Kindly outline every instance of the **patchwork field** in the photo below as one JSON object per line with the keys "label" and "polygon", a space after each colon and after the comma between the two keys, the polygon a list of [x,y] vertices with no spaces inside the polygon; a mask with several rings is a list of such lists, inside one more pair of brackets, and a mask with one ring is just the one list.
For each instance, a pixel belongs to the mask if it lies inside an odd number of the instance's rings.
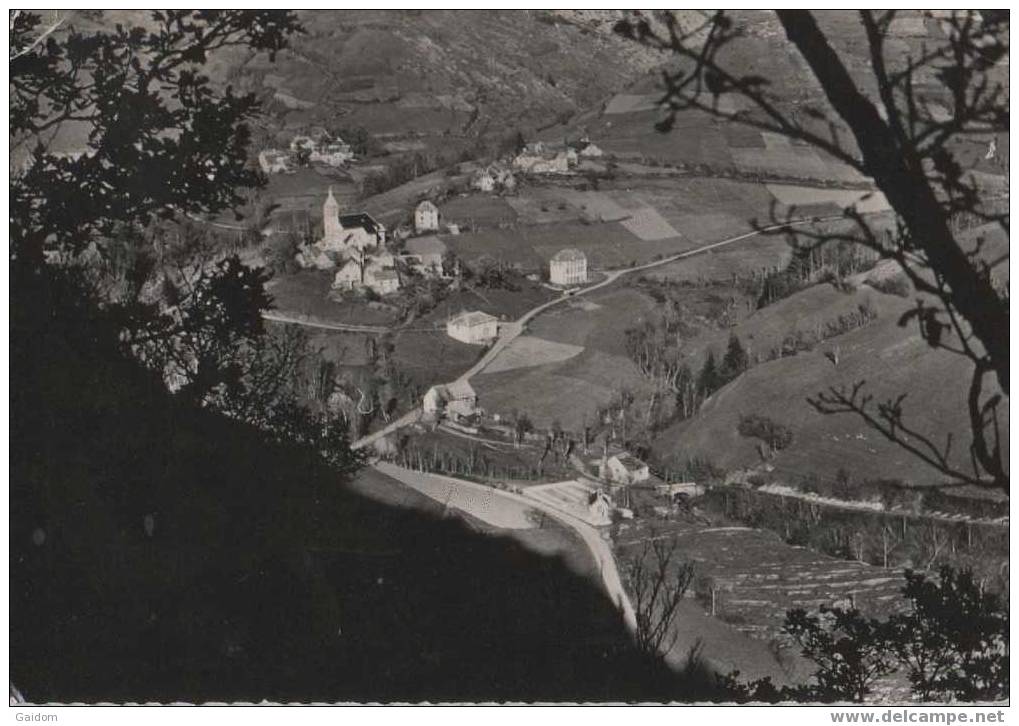
{"label": "patchwork field", "polygon": [[583,351],[583,347],[554,342],[531,336],[520,336],[514,340],[492,361],[485,368],[485,373],[495,373],[540,365],[565,361],[577,355]]}
{"label": "patchwork field", "polygon": [[676,261],[648,271],[644,274],[651,279],[666,279],[682,282],[728,281],[735,275],[747,275],[776,267],[784,267],[792,255],[792,248],[784,238],[779,236],[757,236],[735,244]]}
{"label": "patchwork field", "polygon": [[622,220],[623,226],[643,241],[668,239],[680,236],[679,232],[673,228],[665,218],[653,207],[644,207],[633,211],[629,218]]}
{"label": "patchwork field", "polygon": [[455,223],[467,228],[490,228],[513,224],[518,218],[517,211],[503,197],[487,194],[475,194],[455,197],[443,203],[439,206],[442,224]]}
{"label": "patchwork field", "polygon": [[521,224],[542,224],[572,222],[576,222],[581,220],[583,213],[566,202],[559,188],[553,187],[529,186],[523,194],[505,197],[505,201],[515,210]]}
{"label": "patchwork field", "polygon": [[463,311],[479,310],[493,315],[501,319],[514,320],[533,308],[558,296],[558,293],[534,282],[523,280],[516,289],[463,290],[451,292],[431,311],[411,324],[414,328],[437,326],[444,328],[447,319]]}
{"label": "patchwork field", "polygon": [[[578,301],[553,307],[529,323],[529,332],[542,339],[576,345],[614,355],[625,355],[624,331],[655,309],[654,301],[639,291],[630,287],[613,286],[584,297],[584,305]],[[587,302],[600,306],[593,310],[587,309]]]}
{"label": "patchwork field", "polygon": [[589,297],[552,308],[529,323],[529,334],[545,342],[579,352],[561,361],[498,371],[485,370],[471,381],[487,411],[507,413],[516,409],[527,413],[539,427],[558,420],[565,429],[577,431],[594,416],[598,408],[609,403],[625,389],[640,397],[647,394],[649,386],[626,355],[623,332],[655,304],[637,289],[612,287]]}
{"label": "patchwork field", "polygon": [[592,268],[613,268],[649,260],[656,256],[680,250],[674,240],[643,241],[618,222],[601,224],[567,223],[521,226],[511,229],[494,229],[476,233],[440,236],[462,259],[473,260],[485,256],[490,256],[529,272],[541,271],[552,256],[563,248],[574,247],[584,251]]}
{"label": "patchwork field", "polygon": [[631,215],[630,211],[611,197],[603,192],[589,191],[580,191],[568,188],[556,190],[556,195],[576,210],[581,216],[593,221],[608,222],[624,220]]}
{"label": "patchwork field", "polygon": [[833,204],[842,209],[853,207],[860,213],[871,213],[888,211],[890,206],[884,194],[878,191],[869,192],[865,191],[828,189],[778,184],[765,184],[766,189],[782,204],[788,207],[799,207],[824,204]]}
{"label": "patchwork field", "polygon": [[638,396],[647,395],[648,385],[630,361],[623,356],[606,354],[596,350],[586,350],[580,354],[562,363],[556,363],[490,374],[484,373],[473,378],[472,383],[484,408],[491,413],[510,413],[516,410],[527,413],[537,427],[548,427],[557,422],[568,431],[580,431],[586,423],[591,425],[599,407],[608,406],[625,388]]}

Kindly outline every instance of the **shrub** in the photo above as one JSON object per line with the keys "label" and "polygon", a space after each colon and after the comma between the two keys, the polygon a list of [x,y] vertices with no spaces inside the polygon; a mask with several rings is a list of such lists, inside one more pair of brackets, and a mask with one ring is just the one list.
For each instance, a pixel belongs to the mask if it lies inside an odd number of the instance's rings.
{"label": "shrub", "polygon": [[899,273],[893,276],[871,280],[868,280],[868,284],[875,289],[883,293],[894,295],[901,297],[907,297],[911,294],[912,286],[910,282],[904,273]]}
{"label": "shrub", "polygon": [[793,441],[793,432],[790,428],[758,414],[752,414],[740,417],[738,428],[740,435],[750,438],[757,438],[763,441],[774,451],[779,451],[788,447]]}

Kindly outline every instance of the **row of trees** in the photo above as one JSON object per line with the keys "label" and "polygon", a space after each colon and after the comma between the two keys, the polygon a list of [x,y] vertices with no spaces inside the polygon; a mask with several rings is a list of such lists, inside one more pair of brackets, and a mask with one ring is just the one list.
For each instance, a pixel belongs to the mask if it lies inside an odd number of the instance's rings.
{"label": "row of trees", "polygon": [[945,565],[973,570],[982,586],[998,592],[1007,592],[1008,527],[935,520],[911,513],[891,513],[837,509],[799,499],[764,493],[753,490],[724,487],[709,490],[698,504],[702,510],[715,516],[775,532],[789,544],[806,547],[836,557],[884,567],[910,567],[927,569]]}
{"label": "row of trees", "polygon": [[[756,305],[758,309],[774,303],[818,282],[830,281],[839,286],[844,277],[872,268],[879,258],[876,252],[853,242],[839,242],[828,245],[794,247],[793,255],[784,268],[770,272],[762,277],[740,278],[740,284],[746,293],[756,300]],[[794,245],[798,238],[793,236]]]}

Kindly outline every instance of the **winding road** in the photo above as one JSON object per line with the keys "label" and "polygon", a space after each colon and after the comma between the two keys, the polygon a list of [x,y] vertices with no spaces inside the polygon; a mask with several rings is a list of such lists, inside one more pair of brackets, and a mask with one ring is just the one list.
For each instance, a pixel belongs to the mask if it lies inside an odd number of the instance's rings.
{"label": "winding road", "polygon": [[[528,322],[549,308],[580,296],[586,295],[609,286],[623,276],[655,268],[689,257],[739,242],[765,233],[812,223],[845,219],[842,214],[823,217],[811,217],[767,226],[718,241],[702,245],[664,258],[640,265],[606,272],[604,280],[536,306],[515,321],[500,324],[498,337],[486,353],[469,369],[457,378],[456,382],[467,382],[491,363],[508,345],[525,331]],[[371,444],[402,427],[420,419],[420,410],[416,409],[390,423],[385,427],[352,443],[351,447],[356,450]],[[267,313],[263,317],[280,322],[290,322],[317,327],[331,327],[337,330],[359,330],[369,326],[349,326],[339,323],[332,326],[299,321],[284,316]]]}
{"label": "winding road", "polygon": [[[582,540],[598,566],[603,585],[611,600],[622,613],[627,627],[633,632],[636,628],[634,607],[623,585],[611,547],[603,533],[593,526],[566,511],[521,495],[453,477],[442,477],[451,486],[499,497],[540,510],[573,530]],[[842,214],[827,217],[803,219],[769,226],[701,246],[641,265],[607,272],[605,279],[575,292],[546,302],[533,308],[515,321],[500,325],[499,336],[489,350],[468,370],[459,377],[456,381],[468,381],[483,370],[514,340],[526,330],[527,323],[546,310],[580,295],[586,295],[609,286],[625,275],[636,273],[739,242],[768,232],[816,222],[842,219]],[[421,410],[416,408],[383,428],[352,443],[352,449],[361,449],[397,430],[420,419]],[[416,477],[429,476],[380,461],[374,461],[372,466],[381,472],[413,488]]]}
{"label": "winding road", "polygon": [[380,472],[417,490],[428,492],[421,485],[425,479],[439,480],[451,486],[487,497],[502,498],[530,509],[536,509],[555,519],[574,531],[582,539],[598,567],[602,583],[612,602],[620,611],[628,628],[634,633],[636,626],[636,620],[633,606],[624,588],[607,536],[593,526],[568,512],[541,501],[489,486],[447,476],[420,472],[400,467],[390,463],[379,461],[371,465]]}

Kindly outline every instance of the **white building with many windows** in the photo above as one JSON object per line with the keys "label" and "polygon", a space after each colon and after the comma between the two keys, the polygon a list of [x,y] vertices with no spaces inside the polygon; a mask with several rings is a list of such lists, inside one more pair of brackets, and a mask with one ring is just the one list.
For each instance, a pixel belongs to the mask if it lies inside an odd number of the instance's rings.
{"label": "white building with many windows", "polygon": [[553,284],[562,285],[573,285],[587,283],[587,263],[586,256],[580,250],[568,248],[559,251],[551,258],[549,270],[550,274],[549,279]]}

